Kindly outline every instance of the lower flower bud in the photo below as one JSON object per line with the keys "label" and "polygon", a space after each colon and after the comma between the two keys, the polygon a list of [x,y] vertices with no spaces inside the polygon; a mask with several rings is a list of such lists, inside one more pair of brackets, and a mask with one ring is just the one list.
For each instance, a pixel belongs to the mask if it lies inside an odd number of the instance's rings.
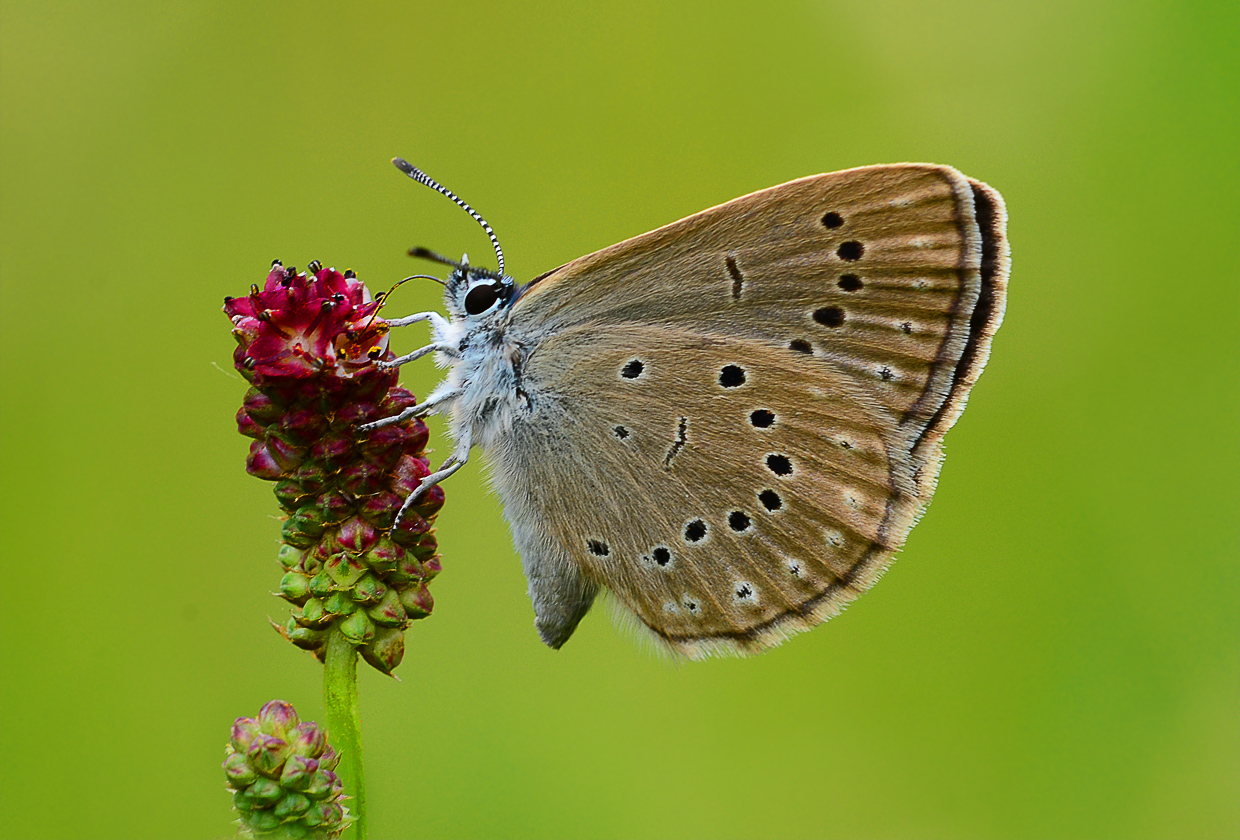
{"label": "lower flower bud", "polygon": [[317,840],[336,840],[352,821],[342,803],[343,789],[339,779],[331,769],[338,758],[315,723],[299,721],[293,706],[283,701],[274,700],[265,705],[257,718],[239,718],[234,724],[223,767],[244,836],[302,837]]}

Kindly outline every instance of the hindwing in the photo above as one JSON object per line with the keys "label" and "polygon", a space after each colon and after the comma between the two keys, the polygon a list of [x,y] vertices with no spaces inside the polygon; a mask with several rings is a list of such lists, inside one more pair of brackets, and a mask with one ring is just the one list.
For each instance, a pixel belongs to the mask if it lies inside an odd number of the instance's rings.
{"label": "hindwing", "polygon": [[1008,267],[1004,209],[997,193],[947,167],[907,163],[808,177],[741,198],[567,264],[528,285],[512,310],[509,329],[529,350],[520,374],[531,410],[491,447],[498,486],[525,562],[544,638],[566,639],[599,585],[606,586],[662,641],[683,654],[757,650],[827,618],[877,579],[930,499],[941,460],[941,438],[962,410],[1002,317]]}

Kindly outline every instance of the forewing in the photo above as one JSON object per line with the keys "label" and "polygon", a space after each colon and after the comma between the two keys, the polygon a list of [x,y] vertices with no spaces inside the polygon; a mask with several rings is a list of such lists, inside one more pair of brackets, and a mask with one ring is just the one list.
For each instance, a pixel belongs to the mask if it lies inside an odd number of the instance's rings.
{"label": "forewing", "polygon": [[533,414],[502,443],[500,490],[545,530],[545,549],[572,559],[588,579],[607,586],[660,638],[683,653],[759,649],[826,618],[878,578],[933,492],[942,435],[958,415],[981,368],[1002,315],[1007,268],[1003,207],[996,193],[946,167],[899,164],[812,177],[750,195],[576,261],[531,284],[513,309],[512,328],[534,348],[523,372]]}

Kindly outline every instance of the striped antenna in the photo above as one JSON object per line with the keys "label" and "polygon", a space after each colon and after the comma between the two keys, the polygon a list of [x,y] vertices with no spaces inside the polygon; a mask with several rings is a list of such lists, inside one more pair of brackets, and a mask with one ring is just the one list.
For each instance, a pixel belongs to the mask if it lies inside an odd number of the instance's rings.
{"label": "striped antenna", "polygon": [[498,272],[501,277],[504,273],[504,256],[497,238],[492,228],[480,215],[461,199],[449,190],[432,179],[419,169],[415,167],[402,158],[398,157],[393,159],[393,164],[412,179],[441,193],[465,210],[472,218],[480,224],[490,239],[496,252],[498,264]]}

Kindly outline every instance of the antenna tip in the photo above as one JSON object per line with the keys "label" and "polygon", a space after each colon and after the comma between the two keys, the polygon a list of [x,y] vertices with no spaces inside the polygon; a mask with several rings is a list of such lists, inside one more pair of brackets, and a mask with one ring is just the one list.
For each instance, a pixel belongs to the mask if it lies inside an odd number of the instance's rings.
{"label": "antenna tip", "polygon": [[404,159],[400,157],[396,157],[392,159],[392,164],[406,174],[409,174],[416,169]]}

